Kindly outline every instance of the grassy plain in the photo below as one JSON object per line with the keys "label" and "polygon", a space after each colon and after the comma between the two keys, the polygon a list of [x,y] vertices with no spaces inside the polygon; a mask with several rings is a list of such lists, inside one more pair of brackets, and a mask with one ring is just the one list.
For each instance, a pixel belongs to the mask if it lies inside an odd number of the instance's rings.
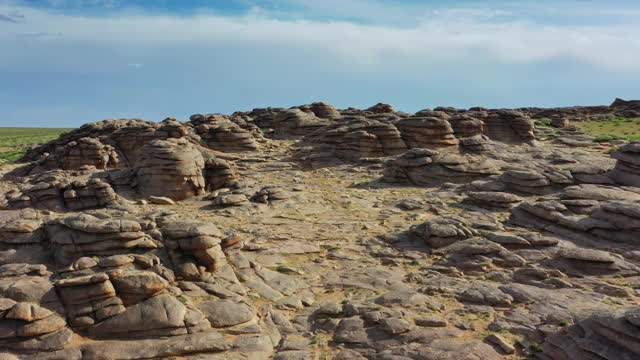
{"label": "grassy plain", "polygon": [[7,127],[0,127],[0,164],[10,163],[14,162],[22,156],[31,147],[37,144],[41,144],[57,138],[61,134],[69,130],[64,128],[29,128]]}

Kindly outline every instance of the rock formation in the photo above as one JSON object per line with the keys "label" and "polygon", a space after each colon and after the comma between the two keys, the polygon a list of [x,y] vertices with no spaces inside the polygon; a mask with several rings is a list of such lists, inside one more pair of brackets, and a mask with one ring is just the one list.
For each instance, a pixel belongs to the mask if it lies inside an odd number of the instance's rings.
{"label": "rock formation", "polygon": [[170,139],[166,140],[153,140],[142,149],[142,155],[136,166],[135,171],[138,191],[145,196],[165,196],[175,200],[181,200],[203,193],[205,187],[204,174],[204,159],[195,147],[183,139]]}
{"label": "rock formation", "polygon": [[134,119],[120,119],[88,124],[27,152],[24,165],[6,165],[0,173],[0,359],[318,359],[520,359],[563,360],[589,358],[610,360],[638,358],[638,301],[640,285],[640,191],[636,161],[637,143],[601,143],[571,127],[533,126],[533,119],[544,125],[635,114],[637,103],[618,100],[610,106],[510,110],[440,107],[408,115],[382,103],[366,109],[339,109],[324,103],[223,114],[193,115],[188,123],[169,118],[157,123]]}

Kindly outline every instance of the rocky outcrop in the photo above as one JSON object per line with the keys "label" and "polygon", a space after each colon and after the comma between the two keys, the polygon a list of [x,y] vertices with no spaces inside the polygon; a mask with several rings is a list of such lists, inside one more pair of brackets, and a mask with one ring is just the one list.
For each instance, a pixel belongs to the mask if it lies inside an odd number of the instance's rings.
{"label": "rocky outcrop", "polygon": [[145,196],[161,196],[168,197],[174,200],[183,200],[190,197],[202,194],[205,188],[204,173],[204,159],[198,150],[190,143],[184,139],[169,139],[167,140],[155,140],[148,143],[143,149],[141,159],[136,163],[135,173],[138,192]]}
{"label": "rocky outcrop", "polygon": [[341,116],[340,112],[333,106],[329,104],[322,102],[316,102],[309,105],[305,105],[298,107],[300,110],[313,113],[317,117],[323,119],[339,119]]}
{"label": "rocky outcrop", "polygon": [[223,235],[217,227],[211,224],[182,221],[170,221],[162,224],[161,230],[164,238],[164,243],[168,250],[175,269],[180,277],[191,280],[199,280],[203,278],[207,272],[212,273],[220,270],[227,262],[221,247],[221,242]]}
{"label": "rocky outcrop", "polygon": [[71,341],[72,333],[66,326],[65,320],[51,311],[29,302],[16,302],[7,298],[0,298],[0,340],[0,348],[21,353],[48,352],[62,349]]}
{"label": "rocky outcrop", "polygon": [[53,247],[56,261],[61,264],[68,264],[80,257],[87,256],[104,256],[133,251],[137,249],[153,249],[159,246],[150,236],[145,234],[144,230],[149,230],[150,223],[141,223],[133,220],[112,218],[102,219],[86,214],[61,217],[50,221],[46,226],[47,236]]}
{"label": "rocky outcrop", "polygon": [[640,143],[634,142],[623,146],[611,154],[617,161],[614,169],[610,172],[609,176],[618,184],[631,186],[640,187]]}
{"label": "rocky outcrop", "polygon": [[542,199],[537,201],[525,202],[512,209],[511,221],[520,226],[542,229],[564,235],[571,235],[579,239],[597,239],[617,243],[637,244],[640,214],[640,204],[636,202],[616,200],[592,201],[585,199],[578,201],[571,199],[556,200],[548,199]]}
{"label": "rocky outcrop", "polygon": [[423,240],[426,244],[432,248],[439,248],[447,246],[462,240],[470,238],[479,234],[475,230],[466,226],[463,219],[452,217],[437,217],[419,225],[415,225],[410,228],[410,233],[415,236]]}
{"label": "rocky outcrop", "polygon": [[605,313],[599,313],[592,316],[560,331],[548,337],[544,343],[542,351],[535,357],[545,360],[572,360],[597,358],[609,360],[620,359],[631,359],[640,358],[640,349],[637,345],[640,341],[640,308],[632,308],[627,310]]}
{"label": "rocky outcrop", "polygon": [[304,138],[304,146],[311,147],[298,155],[301,160],[313,164],[328,164],[343,160],[356,161],[365,158],[373,158],[394,155],[404,152],[407,148],[397,128],[391,124],[373,120],[369,120],[363,117],[349,117],[338,123],[322,128]]}
{"label": "rocky outcrop", "polygon": [[64,306],[66,316],[71,327],[80,330],[88,328],[115,315],[122,313],[126,310],[122,301],[117,295],[109,276],[105,273],[99,273],[59,280],[55,284],[56,289],[61,301]]}
{"label": "rocky outcrop", "polygon": [[233,122],[225,118],[221,119],[208,117],[206,121],[195,127],[195,133],[199,135],[206,146],[209,148],[221,151],[232,152],[253,151],[257,149],[258,145],[251,132],[242,128]]}
{"label": "rocky outcrop", "polygon": [[10,191],[4,194],[6,207],[10,209],[20,209],[31,207],[38,209],[60,211],[89,209],[107,207],[116,207],[124,202],[114,191],[110,184],[99,178],[87,178],[73,179],[62,174],[58,176],[36,179],[33,184],[29,183],[21,186],[16,190]]}
{"label": "rocky outcrop", "polygon": [[509,110],[500,110],[489,114],[485,120],[484,118],[486,135],[493,140],[509,144],[531,143],[535,140],[535,136],[533,132],[534,126],[534,122],[528,117],[521,112]]}
{"label": "rocky outcrop", "polygon": [[205,191],[211,191],[226,187],[232,187],[235,182],[238,178],[235,168],[231,162],[215,157],[211,157],[205,160],[204,174],[204,178],[206,186]]}
{"label": "rocky outcrop", "polygon": [[331,124],[331,120],[319,118],[311,113],[305,112],[297,108],[294,108],[281,111],[273,114],[270,126],[273,130],[271,134],[275,139],[295,138],[299,138],[309,134],[322,127]]}
{"label": "rocky outcrop", "polygon": [[446,182],[465,183],[500,173],[498,169],[493,161],[485,158],[476,157],[469,155],[460,155],[449,153],[441,153],[427,149],[411,149],[404,154],[388,162],[385,169],[383,180],[387,182],[409,182],[416,185],[431,186]]}
{"label": "rocky outcrop", "polygon": [[397,121],[395,124],[400,131],[404,141],[409,148],[445,149],[457,146],[459,142],[454,135],[454,131],[449,122],[445,119],[427,115],[420,112],[411,117]]}
{"label": "rocky outcrop", "polygon": [[459,139],[471,137],[484,134],[484,122],[481,120],[465,114],[456,114],[448,119],[453,129],[455,137]]}

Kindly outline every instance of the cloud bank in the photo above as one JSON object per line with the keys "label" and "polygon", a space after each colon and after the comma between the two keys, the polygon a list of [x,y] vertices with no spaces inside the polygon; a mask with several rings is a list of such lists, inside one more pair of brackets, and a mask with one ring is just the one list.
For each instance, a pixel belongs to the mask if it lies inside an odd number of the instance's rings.
{"label": "cloud bank", "polygon": [[[414,3],[405,7],[359,0],[342,1],[282,0],[265,7],[252,1],[250,10],[240,14],[224,15],[210,9],[198,9],[183,15],[149,12],[135,7],[122,9],[106,15],[59,11],[55,8],[32,7],[21,3],[0,1],[0,14],[21,14],[21,21],[0,21],[0,44],[5,55],[0,56],[0,75],[9,81],[12,89],[0,90],[0,122],[47,112],[33,107],[61,109],[57,115],[75,123],[98,119],[82,117],[137,116],[186,116],[191,111],[231,111],[253,106],[272,105],[290,106],[304,100],[332,100],[340,106],[361,106],[378,101],[392,101],[410,111],[437,104],[467,106],[482,104],[493,106],[510,106],[531,104],[554,105],[592,102],[610,92],[600,103],[608,101],[610,97],[631,95],[632,81],[640,78],[640,23],[629,21],[596,22],[542,21],[543,15],[554,13],[515,8],[419,8]],[[332,18],[327,9],[341,9],[348,12],[362,11],[356,20],[350,21],[342,17]],[[24,84],[25,79],[38,89],[28,90]],[[554,88],[543,93],[545,83]],[[603,89],[584,89],[597,84]],[[381,22],[370,21],[377,15],[381,17]],[[108,1],[104,6],[113,7],[116,2]],[[326,15],[304,17],[304,13]]]}

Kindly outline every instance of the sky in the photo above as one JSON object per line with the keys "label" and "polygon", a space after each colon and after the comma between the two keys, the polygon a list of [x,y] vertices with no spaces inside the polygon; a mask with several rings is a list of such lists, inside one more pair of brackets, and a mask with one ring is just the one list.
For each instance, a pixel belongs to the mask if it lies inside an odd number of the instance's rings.
{"label": "sky", "polygon": [[185,120],[193,113],[229,113],[267,106],[288,107],[322,100],[341,108],[351,107],[366,108],[378,102],[390,103],[398,110],[412,112],[437,106],[508,108],[530,106],[544,107],[609,104],[616,97],[640,100],[640,0],[483,0],[79,0],[0,0],[0,126],[71,127],[103,119],[126,117],[159,121],[169,116]]}

